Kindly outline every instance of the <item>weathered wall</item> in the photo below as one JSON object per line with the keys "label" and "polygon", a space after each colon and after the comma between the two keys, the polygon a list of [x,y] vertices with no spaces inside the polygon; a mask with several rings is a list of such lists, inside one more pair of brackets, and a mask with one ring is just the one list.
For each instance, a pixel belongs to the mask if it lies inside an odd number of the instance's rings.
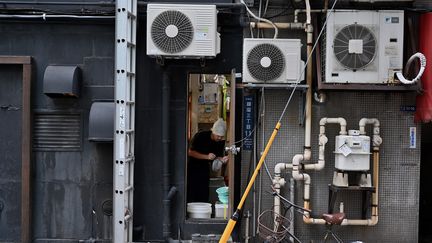
{"label": "weathered wall", "polygon": [[[413,123],[413,113],[400,110],[401,106],[411,106],[415,104],[414,93],[374,93],[360,92],[327,92],[327,102],[323,104],[314,102],[312,109],[312,162],[316,163],[318,156],[318,144],[319,120],[324,117],[344,117],[347,121],[347,129],[359,129],[358,123],[361,118],[377,118],[381,124],[381,135],[383,143],[380,149],[379,194],[379,224],[373,227],[361,226],[353,226],[337,227],[336,232],[345,241],[360,240],[366,242],[417,242],[420,174],[420,126]],[[293,99],[287,113],[282,121],[282,126],[266,160],[270,172],[273,176],[275,163],[285,162],[290,163],[294,155],[303,152],[304,140],[304,128],[298,125],[299,113],[299,99]],[[331,184],[334,168],[334,149],[335,137],[339,131],[339,125],[329,123],[326,127],[326,134],[329,140],[326,146],[326,165],[322,171],[309,173],[311,177],[311,200],[312,216],[320,218],[323,213],[327,213],[328,199],[328,184]],[[257,134],[260,146],[264,135],[265,142],[270,135],[288,97],[290,91],[265,90],[265,126],[264,130],[260,127]],[[295,235],[303,240],[322,240],[325,233],[325,227],[316,225],[305,225],[302,221],[300,214],[295,214]],[[334,211],[338,211],[339,202],[343,200],[348,218],[360,218],[361,208],[361,198],[358,192],[350,193],[343,192],[339,194]],[[266,191],[271,191],[269,178],[263,169],[262,174],[262,188],[257,190],[256,201],[258,206],[258,190],[262,191],[261,210],[273,209],[273,197]],[[295,193],[295,202],[299,205],[303,206],[303,182],[296,182],[294,187]],[[417,127],[417,142],[415,150],[409,148],[409,127]],[[283,195],[289,198],[289,183],[282,190]],[[250,197],[247,209],[252,211],[253,197]],[[368,135],[372,135],[372,129],[368,126],[367,131]],[[244,164],[248,163],[248,157],[244,155]],[[284,176],[289,181],[290,173]],[[243,175],[247,175],[247,170],[243,170]],[[263,147],[259,146],[258,151]]]}
{"label": "weathered wall", "polygon": [[[102,212],[102,203],[112,199],[112,144],[97,144],[88,142],[88,115],[92,100],[113,99],[114,27],[113,23],[103,24],[73,24],[66,22],[14,22],[2,21],[0,28],[2,39],[0,43],[0,55],[25,55],[32,56],[33,65],[32,76],[32,110],[34,121],[41,114],[61,114],[67,116],[74,113],[78,117],[79,129],[72,131],[71,136],[79,136],[81,142],[78,148],[68,151],[60,148],[50,151],[33,150],[32,204],[33,212],[32,228],[34,241],[43,242],[53,239],[70,239],[71,243],[79,239],[97,238],[102,239],[110,238],[111,218]],[[11,161],[2,159],[1,166],[5,168],[0,171],[0,177],[6,181],[0,185],[0,200],[4,205],[3,212],[0,221],[0,241],[19,242],[20,236],[20,157]],[[80,99],[49,98],[43,94],[43,79],[45,68],[53,64],[69,64],[78,65],[82,71],[83,80]],[[15,136],[20,136],[20,120],[11,118],[0,132],[0,136],[4,142],[8,141],[15,146],[0,146],[0,154],[12,157],[20,153],[19,142],[15,141]],[[1,69],[1,78],[20,82],[20,77],[16,78],[6,74],[20,75],[20,69]],[[1,97],[21,91],[17,88],[1,86]],[[38,139],[39,134],[33,134],[34,139]]]}

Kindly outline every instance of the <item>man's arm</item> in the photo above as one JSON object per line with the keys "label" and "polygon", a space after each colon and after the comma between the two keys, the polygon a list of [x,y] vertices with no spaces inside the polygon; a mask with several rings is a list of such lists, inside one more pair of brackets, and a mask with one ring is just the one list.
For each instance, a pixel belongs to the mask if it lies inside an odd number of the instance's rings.
{"label": "man's arm", "polygon": [[191,149],[188,149],[188,155],[192,157],[197,159],[208,160],[212,160],[216,158],[216,155],[212,153],[207,154],[203,154]]}

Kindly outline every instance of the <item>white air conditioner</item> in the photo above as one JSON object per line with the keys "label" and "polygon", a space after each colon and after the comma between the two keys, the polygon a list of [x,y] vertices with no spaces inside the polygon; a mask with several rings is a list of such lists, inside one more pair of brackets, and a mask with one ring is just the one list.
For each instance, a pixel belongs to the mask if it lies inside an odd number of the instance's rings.
{"label": "white air conditioner", "polygon": [[215,5],[201,5],[179,4],[147,4],[147,55],[154,56],[162,56],[168,58],[211,58],[216,56],[220,51],[220,36],[217,30],[217,11]]}
{"label": "white air conditioner", "polygon": [[358,83],[373,84],[394,83],[394,74],[402,69],[403,55],[404,15],[403,11],[392,11],[388,10],[378,11],[339,10],[328,13],[329,18],[326,31],[325,83]]}
{"label": "white air conditioner", "polygon": [[304,67],[303,61],[301,59],[301,44],[300,39],[285,39],[245,38],[243,45],[243,83],[296,83],[300,75],[303,74],[299,81],[304,80],[304,72],[301,71]]}

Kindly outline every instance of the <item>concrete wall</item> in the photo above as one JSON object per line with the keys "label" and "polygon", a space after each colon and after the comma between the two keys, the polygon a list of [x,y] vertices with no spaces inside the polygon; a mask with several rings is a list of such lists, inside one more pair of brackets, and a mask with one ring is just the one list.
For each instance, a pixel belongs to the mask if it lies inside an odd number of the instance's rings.
{"label": "concrete wall", "polygon": [[[73,114],[78,117],[79,129],[70,134],[79,136],[81,142],[79,148],[69,151],[58,148],[53,151],[33,150],[32,164],[33,170],[32,183],[32,239],[36,242],[46,242],[57,239],[65,239],[69,242],[92,238],[107,239],[111,238],[111,217],[102,212],[102,203],[112,200],[112,143],[98,144],[88,142],[88,117],[91,104],[93,100],[113,99],[114,31],[113,22],[106,24],[73,24],[69,22],[53,22],[49,24],[40,22],[14,22],[2,21],[0,28],[2,38],[0,46],[0,55],[27,55],[32,57],[32,113],[35,121],[40,114]],[[2,167],[6,167],[0,171],[0,177],[7,180],[0,185],[0,200],[4,205],[0,220],[0,241],[20,242],[20,157],[15,157],[15,161],[2,160]],[[43,94],[43,79],[45,68],[52,64],[65,65],[78,65],[82,72],[81,97],[77,99],[71,98],[51,98]],[[3,142],[12,130],[19,138],[20,120],[8,120],[15,126],[4,126],[0,133]],[[20,143],[13,138],[8,141],[15,144],[9,152],[8,146],[0,146],[0,154],[11,154],[20,153]],[[20,69],[2,69],[2,78],[9,73],[16,76],[21,74]],[[16,91],[14,89],[1,88],[1,97]],[[17,77],[12,80],[19,84],[21,77]],[[33,139],[38,139],[39,134],[33,134]],[[20,89],[15,89],[20,94]]]}

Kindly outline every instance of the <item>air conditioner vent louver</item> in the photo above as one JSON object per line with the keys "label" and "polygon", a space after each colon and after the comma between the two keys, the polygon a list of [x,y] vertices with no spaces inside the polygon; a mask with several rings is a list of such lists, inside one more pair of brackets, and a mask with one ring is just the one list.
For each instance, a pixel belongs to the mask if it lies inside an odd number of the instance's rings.
{"label": "air conditioner vent louver", "polygon": [[158,15],[154,20],[151,26],[151,37],[155,45],[160,49],[167,53],[177,53],[182,51],[188,47],[191,43],[193,38],[193,32],[194,32],[192,23],[188,17],[184,14],[178,11],[172,10],[167,10]]}
{"label": "air conditioner vent louver", "polygon": [[274,80],[281,76],[284,70],[285,66],[285,60],[283,52],[275,45],[271,44],[263,43],[265,44],[260,44],[251,49],[247,57],[247,67],[251,76],[257,80],[262,81],[269,81]]}
{"label": "air conditioner vent louver", "polygon": [[[374,35],[368,28],[358,24],[352,24],[341,29],[336,35],[334,41],[334,53],[336,57],[340,64],[348,68],[353,70],[360,69],[366,66],[373,61],[376,53],[376,46],[377,42]],[[350,40],[360,40],[362,45],[360,53],[350,53],[349,50]]]}

